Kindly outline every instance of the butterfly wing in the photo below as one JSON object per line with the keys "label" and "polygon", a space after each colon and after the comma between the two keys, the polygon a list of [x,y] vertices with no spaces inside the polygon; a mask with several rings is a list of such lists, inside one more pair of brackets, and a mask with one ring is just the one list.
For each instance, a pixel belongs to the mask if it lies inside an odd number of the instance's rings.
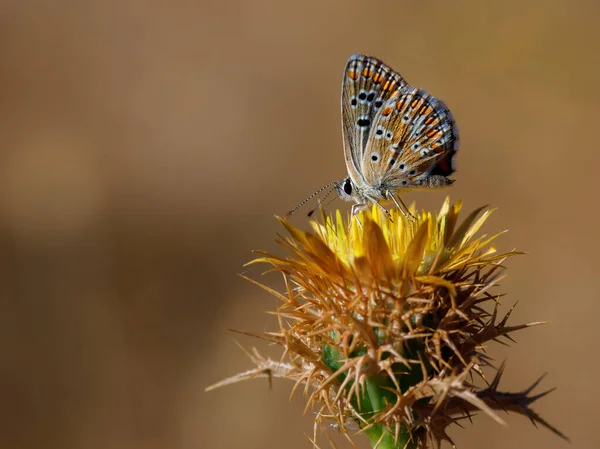
{"label": "butterfly wing", "polygon": [[458,131],[451,113],[444,103],[421,89],[406,87],[394,93],[378,111],[374,118],[361,163],[361,171],[367,183],[380,191],[428,187],[439,187],[453,183],[446,177],[454,172],[453,158],[459,147]]}
{"label": "butterfly wing", "polygon": [[361,173],[361,165],[373,123],[378,112],[389,99],[395,91],[407,85],[406,81],[398,73],[381,61],[373,57],[358,54],[350,57],[345,68],[342,87],[342,131],[344,139],[344,152],[348,173],[355,185],[363,186],[365,181]]}

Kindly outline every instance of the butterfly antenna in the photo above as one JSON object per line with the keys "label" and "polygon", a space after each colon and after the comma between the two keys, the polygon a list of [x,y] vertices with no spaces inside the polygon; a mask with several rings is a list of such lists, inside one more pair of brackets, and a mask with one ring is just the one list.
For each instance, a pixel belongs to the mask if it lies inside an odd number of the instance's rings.
{"label": "butterfly antenna", "polygon": [[[335,186],[329,190],[325,195],[323,198],[318,200],[318,204],[312,209],[308,212],[307,217],[311,217],[316,210],[320,207],[328,196],[335,190]],[[325,206],[326,206],[336,199],[337,198],[334,198],[328,202]]]}
{"label": "butterfly antenna", "polygon": [[334,185],[338,185],[336,184],[340,181],[334,181],[330,183],[329,183],[318,190],[312,194],[288,212],[284,218],[285,219],[287,220],[294,212],[304,205],[313,198],[324,190]]}

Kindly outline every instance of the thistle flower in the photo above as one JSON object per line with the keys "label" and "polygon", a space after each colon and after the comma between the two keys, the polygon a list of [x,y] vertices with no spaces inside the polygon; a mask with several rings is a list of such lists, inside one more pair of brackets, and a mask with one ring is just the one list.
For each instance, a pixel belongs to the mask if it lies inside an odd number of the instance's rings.
{"label": "thistle flower", "polygon": [[295,381],[294,391],[301,388],[307,398],[307,408],[315,410],[315,432],[325,422],[334,423],[351,442],[358,433],[365,433],[373,446],[381,449],[429,447],[444,440],[452,442],[447,433],[447,427],[480,411],[503,425],[496,411],[505,410],[523,414],[565,439],[564,435],[545,421],[530,408],[531,403],[548,393],[530,394],[538,382],[518,394],[498,391],[504,363],[497,370],[492,381],[486,380],[483,368],[495,370],[484,351],[486,343],[536,325],[542,322],[510,326],[507,322],[512,309],[501,318],[497,317],[500,295],[491,292],[501,276],[503,262],[517,252],[498,254],[492,243],[499,234],[489,237],[476,235],[491,213],[483,207],[472,212],[457,226],[461,202],[451,204],[447,198],[439,213],[421,212],[412,222],[392,209],[390,218],[376,207],[347,224],[340,213],[311,222],[313,232],[304,232],[280,219],[290,236],[278,241],[289,255],[281,257],[262,252],[251,264],[264,263],[283,275],[287,289],[282,293],[251,280],[280,299],[278,310],[279,330],[262,334],[244,333],[279,344],[284,350],[283,362],[262,357],[255,349],[250,356],[257,368],[224,380],[208,389],[256,377],[285,378]]}

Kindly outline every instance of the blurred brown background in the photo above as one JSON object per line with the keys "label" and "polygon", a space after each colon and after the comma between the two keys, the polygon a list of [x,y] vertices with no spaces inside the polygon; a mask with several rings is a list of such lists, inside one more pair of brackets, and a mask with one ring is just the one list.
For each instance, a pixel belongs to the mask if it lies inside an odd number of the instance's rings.
{"label": "blurred brown background", "polygon": [[[400,71],[412,85],[423,87],[449,104],[460,126],[462,142],[455,187],[445,192],[408,193],[404,199],[437,210],[446,194],[464,199],[467,210],[488,203],[498,207],[485,231],[511,230],[498,241],[501,250],[522,249],[530,254],[513,260],[501,290],[508,292],[503,311],[518,300],[512,323],[551,319],[552,324],[517,334],[519,344],[507,349],[495,344],[489,354],[508,361],[504,387],[518,390],[548,371],[540,389],[557,386],[558,390],[538,403],[535,409],[574,440],[571,446],[522,417],[508,417],[510,428],[502,428],[484,416],[451,433],[461,448],[600,447],[597,425],[598,387],[598,236],[598,137],[600,4],[590,1],[318,1],[285,2],[265,0],[185,1],[2,1],[0,13],[0,448],[307,448],[311,416],[302,417],[302,397],[288,401],[289,384],[255,381],[204,394],[206,385],[252,366],[234,343],[234,337],[251,347],[255,342],[230,335],[227,328],[263,331],[274,324],[264,313],[275,300],[236,276],[255,248],[275,250],[274,237],[281,230],[272,216],[286,211],[326,182],[345,176],[341,145],[339,102],[342,69],[348,56],[356,51],[376,55]],[[304,212],[293,219],[305,228]],[[265,280],[278,286],[278,277]]]}

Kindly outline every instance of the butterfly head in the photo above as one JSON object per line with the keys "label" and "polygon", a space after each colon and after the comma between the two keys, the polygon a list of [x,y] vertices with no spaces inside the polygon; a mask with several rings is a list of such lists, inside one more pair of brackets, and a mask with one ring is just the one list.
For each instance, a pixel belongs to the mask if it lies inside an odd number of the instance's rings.
{"label": "butterfly head", "polygon": [[346,201],[354,201],[360,196],[355,185],[349,176],[341,181],[337,183],[336,188],[337,193],[340,198]]}

